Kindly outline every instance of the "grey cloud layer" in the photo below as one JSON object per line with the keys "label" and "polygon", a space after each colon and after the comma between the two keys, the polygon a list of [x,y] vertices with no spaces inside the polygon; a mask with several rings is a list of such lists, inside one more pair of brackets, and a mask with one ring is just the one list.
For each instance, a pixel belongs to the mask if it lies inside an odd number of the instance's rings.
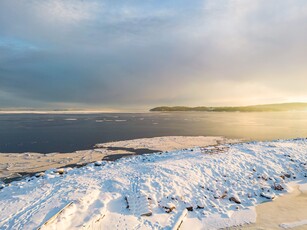
{"label": "grey cloud layer", "polygon": [[243,0],[171,1],[109,1],[49,0],[45,1],[23,0],[2,0],[0,4],[0,107],[43,107],[75,104],[79,106],[139,106],[165,104],[216,104],[227,103],[231,104],[261,102],[265,100],[282,100],[307,97],[306,89],[302,86],[307,85],[307,55],[307,3],[303,0]]}

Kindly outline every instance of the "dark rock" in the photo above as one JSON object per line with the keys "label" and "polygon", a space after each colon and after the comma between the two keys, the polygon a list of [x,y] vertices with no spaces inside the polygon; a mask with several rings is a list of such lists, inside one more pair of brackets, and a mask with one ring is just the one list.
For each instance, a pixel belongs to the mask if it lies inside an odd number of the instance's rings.
{"label": "dark rock", "polygon": [[54,172],[59,174],[62,175],[66,172],[65,171],[63,168],[60,168],[54,171]]}
{"label": "dark rock", "polygon": [[230,197],[229,200],[238,204],[241,204],[241,201],[236,197]]}
{"label": "dark rock", "polygon": [[284,174],[285,177],[290,178],[292,176],[289,174]]}
{"label": "dark rock", "polygon": [[94,163],[94,166],[102,166],[102,162],[100,161],[98,161]]}
{"label": "dark rock", "polygon": [[40,173],[37,173],[36,172],[35,177],[39,178],[37,177],[41,177],[45,175],[45,173],[43,172],[38,172]]}
{"label": "dark rock", "polygon": [[166,213],[168,213],[172,212],[175,208],[175,206],[171,206],[173,207],[164,207]]}
{"label": "dark rock", "polygon": [[130,205],[129,207],[128,199],[129,198],[125,197],[126,205],[127,203],[126,208],[129,209]]}
{"label": "dark rock", "polygon": [[227,192],[226,192],[223,194],[222,195],[220,198],[223,199],[227,197]]}
{"label": "dark rock", "polygon": [[166,210],[164,211],[167,213],[168,213],[172,212],[175,208],[176,209],[175,205],[171,204],[173,203],[169,203],[165,205],[161,205],[160,207]]}
{"label": "dark rock", "polygon": [[191,205],[190,207],[186,207],[187,210],[189,211],[193,211],[193,207]]}
{"label": "dark rock", "polygon": [[282,191],[284,188],[279,184],[275,184],[274,182],[274,187],[273,185],[274,190]]}

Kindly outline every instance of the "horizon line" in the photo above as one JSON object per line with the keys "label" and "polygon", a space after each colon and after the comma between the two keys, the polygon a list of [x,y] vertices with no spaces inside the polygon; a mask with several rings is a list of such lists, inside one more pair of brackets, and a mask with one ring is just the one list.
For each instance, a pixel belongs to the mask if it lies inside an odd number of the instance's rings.
{"label": "horizon line", "polygon": [[78,108],[74,109],[68,108],[70,109],[44,109],[24,108],[20,109],[16,108],[7,109],[3,108],[0,108],[0,114],[88,114],[109,113],[141,113],[152,112],[150,111],[152,108],[163,107],[191,107],[189,108],[206,107],[211,108],[216,107],[214,108],[223,107],[245,107],[254,106],[273,105],[294,104],[307,104],[307,102],[282,102],[280,103],[256,104],[252,105],[232,106],[203,106],[205,105],[193,106],[178,105],[170,106],[158,106],[147,109],[137,109],[135,108],[127,109],[82,109]]}

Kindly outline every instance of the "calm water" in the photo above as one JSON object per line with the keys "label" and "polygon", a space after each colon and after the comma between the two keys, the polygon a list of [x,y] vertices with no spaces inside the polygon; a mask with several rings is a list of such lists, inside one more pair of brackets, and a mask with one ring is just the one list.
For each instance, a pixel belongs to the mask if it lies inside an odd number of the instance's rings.
{"label": "calm water", "polygon": [[104,142],[147,137],[174,135],[220,135],[232,138],[242,138],[256,140],[267,140],[285,138],[307,137],[307,112],[283,112],[261,113],[249,113],[229,112],[225,113],[207,112],[186,112],[184,113],[159,113],[115,114],[83,114],[79,115],[29,114],[0,114],[0,152],[25,152],[30,151],[46,153],[53,152],[69,152],[77,150],[92,148],[94,144]]}

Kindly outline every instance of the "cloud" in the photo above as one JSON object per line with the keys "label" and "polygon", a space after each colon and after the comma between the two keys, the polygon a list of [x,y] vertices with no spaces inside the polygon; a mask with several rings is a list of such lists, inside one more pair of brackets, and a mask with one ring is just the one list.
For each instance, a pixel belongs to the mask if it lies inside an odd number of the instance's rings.
{"label": "cloud", "polygon": [[43,13],[43,17],[51,22],[70,23],[78,23],[87,20],[94,20],[95,18],[96,10],[104,5],[97,2],[89,1],[70,1],[54,0],[52,1],[48,1],[44,2],[40,5],[36,5],[36,10],[38,14]]}
{"label": "cloud", "polygon": [[[307,84],[306,72],[307,4],[304,0],[293,1],[289,0],[248,0],[164,1],[154,1],[68,0],[27,1],[23,0],[2,0],[0,4],[0,91],[6,94],[6,100],[14,105],[51,107],[58,105],[73,105],[95,107],[149,106],[163,104],[187,104],[200,105],[225,103],[230,104],[263,103],[277,100],[285,101],[289,98],[301,98],[307,95],[303,86]],[[8,104],[0,101],[0,108]],[[243,96],[247,100],[240,100]]]}

